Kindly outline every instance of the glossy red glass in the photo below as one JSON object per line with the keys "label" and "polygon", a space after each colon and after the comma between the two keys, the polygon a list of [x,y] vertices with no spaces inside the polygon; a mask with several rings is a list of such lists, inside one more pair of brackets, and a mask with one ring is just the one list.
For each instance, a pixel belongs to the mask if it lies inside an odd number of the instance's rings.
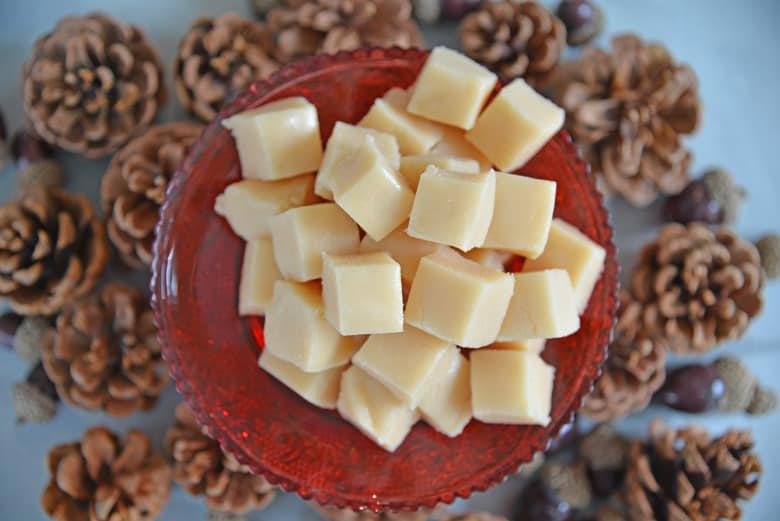
{"label": "glossy red glass", "polygon": [[239,318],[236,303],[243,243],[212,210],[216,195],[241,176],[233,139],[219,124],[224,117],[286,96],[303,95],[318,107],[323,138],[327,137],[336,121],[356,122],[377,98],[392,86],[407,87],[413,82],[427,55],[427,51],[369,49],[329,56],[315,56],[284,68],[268,80],[256,84],[228,105],[203,134],[171,182],[158,229],[153,268],[152,300],[164,353],[176,385],[209,433],[240,461],[285,489],[321,503],[356,509],[389,510],[412,509],[450,502],[498,483],[539,451],[570,421],[598,374],[610,339],[616,307],[617,266],[608,217],[586,164],[579,157],[566,132],[558,133],[521,172],[525,174],[558,181],[556,214],[576,225],[607,250],[606,266],[576,335],[548,343],[543,357],[557,368],[551,422],[546,427],[493,425],[472,421],[461,436],[449,439],[420,422],[395,453],[386,453],[333,412],[312,407],[258,368],[256,360],[262,345],[262,320]]}

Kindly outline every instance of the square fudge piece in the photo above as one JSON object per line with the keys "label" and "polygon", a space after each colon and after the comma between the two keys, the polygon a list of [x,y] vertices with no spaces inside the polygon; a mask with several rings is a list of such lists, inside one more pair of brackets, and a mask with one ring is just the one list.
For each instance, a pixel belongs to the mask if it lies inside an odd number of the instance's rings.
{"label": "square fudge piece", "polygon": [[359,126],[373,129],[394,135],[396,138],[402,155],[422,154],[428,151],[439,141],[443,132],[440,125],[415,116],[408,113],[405,108],[398,99],[400,89],[391,89],[385,98],[377,98],[371,108],[359,123]]}
{"label": "square fudge piece", "polygon": [[393,333],[403,331],[403,308],[400,266],[385,252],[348,255],[347,256],[323,254],[323,295],[326,319],[343,335],[351,335],[385,333]]}
{"label": "square fudge piece", "polygon": [[486,346],[495,341],[509,305],[513,290],[513,275],[488,268],[463,258],[453,251],[443,251],[425,257],[421,260],[410,291],[405,312],[406,323],[462,347],[475,348]]}
{"label": "square fudge piece", "polygon": [[571,280],[574,291],[577,310],[581,314],[585,311],[592,292],[604,267],[606,252],[603,248],[573,226],[559,219],[554,219],[551,226],[547,242],[543,253],[535,259],[526,261],[522,270],[529,272],[557,268],[563,269],[567,271]]}
{"label": "square fudge piece", "polygon": [[407,109],[411,113],[432,120],[464,129],[472,128],[484,104],[497,82],[497,76],[484,67],[458,52],[442,47],[435,47],[431,53],[417,79]]}
{"label": "square fudge piece", "polygon": [[429,154],[406,156],[402,157],[400,161],[400,173],[406,180],[411,188],[416,190],[418,186],[420,177],[429,165],[433,165],[443,170],[455,172],[467,173],[471,173],[475,174],[480,172],[480,164],[474,159],[460,158],[449,156],[429,153]]}
{"label": "square fudge piece", "polygon": [[404,332],[392,334],[371,335],[352,359],[353,364],[361,368],[384,385],[395,395],[412,408],[416,408],[426,388],[428,381],[439,361],[447,349],[456,349],[453,345],[409,326]]}
{"label": "square fudge piece", "polygon": [[318,372],[345,365],[360,346],[354,338],[341,336],[325,319],[321,288],[319,282],[299,283],[278,280],[275,284],[273,297],[267,309],[264,330],[266,345],[265,349],[275,356],[293,364],[305,372]]}
{"label": "square fudge piece", "polygon": [[573,289],[567,273],[559,268],[535,272],[514,273],[514,293],[497,339],[503,341],[542,338],[558,338],[567,336],[577,331],[580,326]]}
{"label": "square fudge piece", "polygon": [[484,248],[476,248],[462,254],[464,257],[483,266],[491,268],[500,271],[504,271],[504,265],[513,257],[513,253]]}
{"label": "square fudge piece", "polygon": [[543,351],[546,343],[546,339],[527,339],[504,342],[496,342],[489,347],[492,349],[514,350],[523,351],[535,354],[541,354]]}
{"label": "square fudge piece", "polygon": [[417,270],[420,259],[425,256],[436,252],[449,249],[447,246],[410,237],[405,230],[405,225],[398,228],[380,241],[374,241],[370,236],[366,235],[361,242],[360,252],[380,252],[385,251],[400,265],[402,284],[411,285]]}
{"label": "square fudge piece", "polygon": [[397,140],[393,135],[376,130],[352,125],[339,121],[335,125],[326,146],[321,166],[316,178],[315,193],[324,198],[332,200],[333,196],[331,184],[334,177],[340,174],[335,167],[343,158],[353,153],[363,142],[366,136],[373,138],[382,155],[391,169],[398,170],[400,163],[400,154]]}
{"label": "square fudge piece", "polygon": [[327,409],[335,409],[340,387],[341,376],[347,366],[342,366],[315,373],[306,373],[293,364],[271,354],[268,350],[264,350],[259,359],[260,367],[304,399],[316,406]]}
{"label": "square fudge piece", "polygon": [[483,172],[491,169],[493,165],[491,161],[484,156],[476,147],[466,140],[464,130],[453,127],[444,127],[444,131],[441,139],[431,150],[432,154],[444,155],[454,157],[461,159],[471,159],[476,160],[480,166],[479,172]]}
{"label": "square fudge piece", "polygon": [[513,171],[521,167],[553,137],[563,125],[565,114],[563,110],[536,92],[521,79],[516,79],[501,90],[479,117],[471,130],[466,133],[466,138],[474,145],[494,164],[504,171]]}
{"label": "square fudge piece", "polygon": [[461,433],[472,417],[470,377],[470,362],[462,356],[457,348],[452,347],[447,349],[434,369],[419,405],[423,420],[440,432],[450,437],[455,437]]}
{"label": "square fudge piece", "polygon": [[359,229],[352,219],[334,203],[324,203],[290,209],[270,219],[270,225],[275,257],[279,270],[286,279],[304,282],[322,277],[322,253],[348,254],[357,252],[359,247]]}
{"label": "square fudge piece", "polygon": [[260,315],[264,314],[268,305],[272,298],[275,281],[283,279],[278,269],[275,261],[271,238],[263,237],[248,241],[245,247],[239,289],[239,315]]}
{"label": "square fudge piece", "polygon": [[313,193],[314,175],[310,174],[277,181],[264,181],[253,179],[248,179],[231,184],[215,200],[215,212],[226,219],[235,233],[246,241],[270,235],[268,224],[269,218],[290,208],[312,204],[321,200]]}
{"label": "square fudge piece", "polygon": [[382,384],[357,366],[352,366],[342,374],[341,386],[337,403],[337,408],[342,417],[356,427],[383,449],[392,452],[398,448],[419,418],[419,413],[408,406],[394,395]]}
{"label": "square fudge piece", "polygon": [[555,368],[548,365],[537,355],[521,351],[484,349],[471,353],[471,385],[473,416],[484,423],[526,424],[545,425],[549,422]]}
{"label": "square fudge piece", "polygon": [[222,121],[222,125],[230,130],[236,140],[243,177],[267,180],[276,180],[313,172],[319,168],[322,158],[322,147],[317,110],[315,106],[302,97],[292,97],[279,100],[233,116]]}
{"label": "square fudge piece", "polygon": [[541,254],[547,241],[552,220],[555,203],[556,185],[554,181],[543,180],[512,174],[496,172],[495,200],[492,219],[483,247],[504,250],[529,258],[536,258]]}
{"label": "square fudge piece", "polygon": [[422,175],[414,200],[407,232],[412,237],[457,247],[463,251],[468,251],[483,244],[492,219],[495,194],[495,174],[491,172],[479,174],[467,174],[445,171],[430,165]]}

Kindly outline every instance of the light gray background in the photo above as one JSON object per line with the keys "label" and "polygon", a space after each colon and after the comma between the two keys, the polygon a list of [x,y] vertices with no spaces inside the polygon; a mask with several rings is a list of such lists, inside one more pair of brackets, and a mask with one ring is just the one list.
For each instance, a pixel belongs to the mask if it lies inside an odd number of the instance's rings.
{"label": "light gray background", "polygon": [[[750,240],[769,230],[780,230],[780,170],[778,166],[780,107],[780,2],[773,0],[736,2],[732,0],[601,0],[607,14],[607,34],[632,30],[647,38],[664,42],[680,60],[690,63],[699,75],[705,115],[701,130],[689,142],[695,153],[694,172],[715,164],[730,169],[750,194],[736,229]],[[11,130],[24,122],[19,92],[19,72],[35,38],[52,27],[60,16],[102,9],[124,21],[142,26],[161,50],[166,65],[170,66],[177,42],[197,14],[216,14],[230,9],[249,14],[242,0],[162,0],[154,2],[139,0],[0,0],[0,102]],[[134,427],[145,429],[159,447],[179,398],[171,387],[153,412],[120,420],[63,407],[56,419],[48,425],[15,426],[9,391],[12,382],[22,378],[27,368],[11,352],[0,352],[0,521],[30,521],[46,519],[38,506],[38,497],[47,480],[42,458],[52,445],[78,438],[85,428],[102,422],[121,431]],[[620,423],[620,428],[635,434],[643,433],[648,419],[661,414],[673,425],[699,420],[716,433],[730,427],[753,428],[766,471],[757,497],[745,506],[745,518],[752,521],[778,519],[777,508],[780,504],[780,447],[777,442],[780,413],[754,419],[740,414],[697,417],[651,409]],[[727,353],[741,356],[764,382],[780,391],[777,374],[780,366],[780,282],[766,288],[766,308],[744,337],[709,356]],[[638,247],[653,235],[658,226],[658,206],[639,212],[613,200],[610,204],[625,270],[630,270]],[[98,185],[108,161],[88,161],[63,153],[69,188],[85,192],[97,202]],[[270,521],[317,519],[303,503],[293,495],[283,495],[265,511],[253,514],[250,519]],[[498,513],[507,513],[520,482],[513,478],[505,484],[471,499],[470,506]],[[197,520],[206,517],[202,503],[176,486],[162,520]],[[454,24],[425,29],[430,44],[457,45]],[[0,174],[0,199],[13,197],[13,172],[7,169]],[[161,117],[168,120],[184,117],[173,98]],[[454,508],[465,509],[463,501]]]}

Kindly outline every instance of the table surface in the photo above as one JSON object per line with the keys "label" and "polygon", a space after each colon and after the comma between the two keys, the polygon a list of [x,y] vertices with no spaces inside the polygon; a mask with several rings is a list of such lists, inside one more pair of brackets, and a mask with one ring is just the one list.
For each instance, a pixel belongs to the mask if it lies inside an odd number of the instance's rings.
{"label": "table surface", "polygon": [[[663,42],[680,60],[691,64],[698,74],[704,107],[703,126],[689,142],[694,152],[694,173],[712,165],[730,169],[750,194],[735,229],[751,241],[767,231],[780,229],[780,178],[776,160],[780,106],[776,98],[780,88],[780,30],[780,3],[775,0],[728,1],[724,0],[646,0],[639,2],[600,0],[607,14],[607,34],[632,30],[646,38]],[[24,376],[27,367],[9,351],[0,352],[0,519],[6,521],[47,519],[38,506],[39,495],[48,478],[42,462],[48,449],[56,444],[77,439],[87,427],[102,423],[121,432],[137,426],[149,433],[159,449],[179,397],[171,386],[153,412],[117,419],[64,407],[51,424],[16,426],[10,395],[10,385]],[[161,51],[165,64],[171,64],[177,43],[195,16],[233,10],[249,15],[243,0],[170,0],[154,3],[136,0],[1,0],[0,9],[0,101],[10,130],[23,124],[18,74],[35,38],[51,28],[60,16],[102,9],[124,21],[142,26]],[[715,434],[732,427],[753,429],[765,470],[762,486],[754,499],[745,506],[745,520],[776,520],[780,497],[772,492],[780,489],[780,448],[775,437],[780,428],[780,413],[754,418],[739,414],[691,416],[651,408],[618,423],[626,433],[643,434],[650,418],[661,416],[672,426],[699,421]],[[780,364],[780,283],[770,283],[765,292],[766,307],[743,338],[710,354],[707,359],[727,353],[742,357],[761,380],[780,393],[777,374]],[[638,248],[656,232],[660,224],[658,204],[640,212],[617,200],[609,202],[625,275],[631,268]],[[99,181],[109,161],[90,161],[62,153],[70,189],[84,192],[97,202]],[[521,484],[515,477],[489,491],[452,505],[456,510],[475,509],[507,514]],[[283,493],[267,510],[249,515],[253,521],[312,520],[319,518],[296,496]],[[205,519],[205,506],[176,486],[162,520]],[[455,24],[423,28],[429,43],[457,46]],[[13,173],[8,169],[0,174],[0,199],[6,200],[14,196]],[[164,110],[161,120],[174,120],[186,117],[173,99]],[[145,278],[137,276],[133,282],[142,287]],[[170,85],[170,69],[166,73]]]}

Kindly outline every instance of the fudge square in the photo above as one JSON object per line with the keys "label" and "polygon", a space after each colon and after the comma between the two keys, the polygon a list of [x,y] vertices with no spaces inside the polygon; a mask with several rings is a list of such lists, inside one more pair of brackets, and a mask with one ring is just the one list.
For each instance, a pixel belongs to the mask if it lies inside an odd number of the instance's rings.
{"label": "fudge square", "polygon": [[443,170],[449,171],[475,174],[480,172],[480,166],[476,159],[461,158],[438,154],[429,154],[405,156],[400,159],[400,172],[413,190],[417,189],[419,182],[419,178],[429,165],[434,165]]}
{"label": "fudge square", "polygon": [[243,177],[270,180],[282,179],[316,171],[319,167],[322,159],[322,147],[317,110],[315,106],[302,97],[292,97],[276,101],[236,115],[222,121],[222,125],[231,131],[236,141]]}
{"label": "fudge square", "polygon": [[447,349],[434,369],[419,405],[423,420],[440,432],[451,437],[459,435],[463,430],[472,417],[470,377],[470,362],[462,356],[457,348],[452,347]]}
{"label": "fudge square", "polygon": [[375,241],[368,235],[364,236],[360,246],[360,252],[377,252],[386,251],[400,264],[402,284],[411,285],[421,258],[435,252],[448,249],[445,245],[422,240],[411,237],[405,232],[405,225],[398,228],[380,241]]}
{"label": "fudge square", "polygon": [[265,348],[259,359],[259,366],[307,401],[319,407],[329,409],[335,409],[340,385],[341,375],[347,366],[336,367],[319,372],[306,373],[295,365],[273,355]]}
{"label": "fudge square", "polygon": [[272,297],[275,282],[282,279],[282,275],[278,270],[275,261],[271,239],[267,236],[247,241],[245,247],[239,289],[239,315],[263,315]]}
{"label": "fudge square", "polygon": [[409,295],[405,312],[406,323],[459,346],[471,348],[483,347],[495,341],[512,297],[514,282],[512,275],[479,265],[450,250],[435,253],[421,259]]}

